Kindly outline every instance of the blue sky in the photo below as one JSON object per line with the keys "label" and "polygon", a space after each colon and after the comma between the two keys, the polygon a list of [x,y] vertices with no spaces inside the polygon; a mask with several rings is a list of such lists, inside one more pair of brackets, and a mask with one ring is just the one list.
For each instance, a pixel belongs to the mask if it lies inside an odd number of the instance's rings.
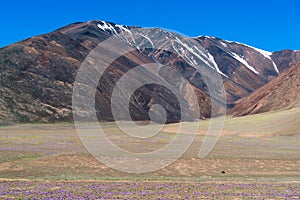
{"label": "blue sky", "polygon": [[266,0],[238,1],[217,1],[211,0],[203,1],[199,0],[171,1],[158,0],[120,1],[109,0],[101,1],[91,1],[87,0],[83,1],[56,0],[48,1],[21,1],[11,0],[1,2],[0,15],[0,48],[7,45],[32,36],[52,31],[58,28],[71,23],[81,21],[87,21],[95,19],[110,21],[121,24],[142,26],[145,27],[161,27],[177,31],[189,36],[207,35],[240,42],[245,43],[263,49],[271,51],[286,49],[300,50],[300,1],[296,0],[274,1]]}

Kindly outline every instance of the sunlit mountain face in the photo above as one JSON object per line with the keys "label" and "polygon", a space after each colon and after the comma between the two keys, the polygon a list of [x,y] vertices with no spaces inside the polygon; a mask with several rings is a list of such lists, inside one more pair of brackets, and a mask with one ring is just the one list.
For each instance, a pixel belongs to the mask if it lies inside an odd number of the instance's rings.
{"label": "sunlit mountain face", "polygon": [[[131,117],[135,120],[148,120],[150,107],[155,104],[161,104],[166,110],[167,122],[176,122],[180,120],[181,114],[180,110],[186,109],[194,112],[195,99],[190,97],[189,92],[193,91],[196,95],[196,103],[200,110],[199,118],[211,118],[211,96],[205,79],[199,67],[204,65],[209,73],[216,74],[222,79],[226,93],[226,102],[217,100],[219,109],[214,113],[221,113],[229,109],[237,109],[241,106],[235,108],[236,102],[250,94],[273,80],[300,60],[300,51],[286,50],[275,52],[269,52],[236,42],[223,40],[215,37],[202,36],[190,38],[184,36],[180,37],[175,33],[159,28],[151,29],[121,25],[109,22],[95,20],[94,21],[75,23],[61,28],[50,33],[33,37],[0,49],[0,112],[0,123],[19,122],[37,122],[72,121],[72,96],[75,79],[79,68],[90,52],[102,42],[112,37],[119,39],[125,45],[133,50],[128,53],[117,58],[105,71],[105,75],[99,81],[95,95],[95,109],[99,120],[110,121],[114,119],[111,109],[111,99],[114,88],[119,80],[128,72],[138,66],[153,63],[164,65],[171,67],[174,74],[164,68],[159,71],[149,70],[148,75],[155,80],[163,81],[181,91],[186,91],[181,100],[185,101],[187,106],[182,106],[169,89],[158,84],[147,84],[139,88],[131,95],[129,104]],[[119,47],[112,44],[111,48],[117,51]],[[185,81],[177,80],[177,75],[181,76]]]}

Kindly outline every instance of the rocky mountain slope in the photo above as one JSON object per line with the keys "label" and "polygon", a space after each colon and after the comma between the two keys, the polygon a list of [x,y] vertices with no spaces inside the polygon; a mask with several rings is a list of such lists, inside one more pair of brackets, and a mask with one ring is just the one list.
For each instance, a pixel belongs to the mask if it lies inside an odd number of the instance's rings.
{"label": "rocky mountain slope", "polygon": [[[107,76],[102,79],[97,88],[97,92],[95,96],[97,116],[99,120],[113,120],[110,100],[113,88],[121,77],[136,66],[149,63],[160,63],[170,66],[185,78],[192,86],[180,83],[179,86],[187,91],[192,89],[196,92],[201,113],[201,117],[210,117],[210,98],[205,82],[193,64],[199,57],[212,65],[213,72],[221,75],[226,89],[227,104],[222,106],[229,108],[233,106],[235,101],[245,97],[279,75],[283,71],[300,60],[300,52],[286,50],[272,53],[257,49],[240,43],[228,41],[213,37],[202,36],[189,39],[197,42],[200,46],[198,50],[193,50],[185,41],[179,40],[170,33],[160,29],[155,29],[156,33],[163,33],[169,36],[151,50],[147,49],[139,49],[139,45],[146,42],[153,43],[148,35],[140,34],[141,40],[130,39],[132,31],[140,27],[130,27],[97,20],[80,23],[75,23],[46,34],[30,38],[0,49],[0,122],[27,122],[40,121],[44,122],[55,121],[72,121],[72,95],[75,77],[81,64],[89,53],[93,49],[101,42],[113,35],[119,35],[126,32],[129,38],[120,38],[136,50],[116,60],[106,72]],[[130,106],[132,119],[139,120],[149,119],[148,113],[151,105],[158,103],[167,108],[168,119],[170,123],[181,118],[178,112],[179,104],[168,90],[162,87],[152,84],[141,88],[133,94]],[[155,75],[161,79],[165,79],[168,74],[162,72]],[[191,105],[193,100],[186,95],[183,99]],[[162,50],[167,43],[174,52]],[[196,58],[188,57],[192,53]],[[177,56],[174,51],[178,52]]]}
{"label": "rocky mountain slope", "polygon": [[264,86],[255,91],[248,96],[238,101],[232,112],[233,116],[240,116],[265,112],[286,108],[299,105],[300,101],[300,62],[299,62],[293,66],[285,71],[276,78]]}

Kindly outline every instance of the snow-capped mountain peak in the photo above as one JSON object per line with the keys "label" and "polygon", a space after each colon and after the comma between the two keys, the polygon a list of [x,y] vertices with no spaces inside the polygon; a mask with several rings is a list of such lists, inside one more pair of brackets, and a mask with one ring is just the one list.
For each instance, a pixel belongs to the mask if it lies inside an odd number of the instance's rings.
{"label": "snow-capped mountain peak", "polygon": [[[226,66],[225,62],[219,59],[212,48],[214,46],[216,47],[225,53],[230,57],[241,65],[245,67],[245,70],[249,70],[249,73],[253,73],[259,76],[264,76],[269,80],[269,73],[278,74],[280,73],[277,65],[272,58],[272,52],[264,50],[245,44],[238,42],[233,41],[225,40],[212,36],[199,36],[194,38],[194,39],[198,41],[202,41],[200,43],[206,51],[204,56],[206,61],[210,63],[210,65],[214,70],[224,77],[229,78],[232,74],[227,73],[230,66]],[[141,38],[148,43],[154,48],[154,43],[149,35],[141,33],[135,33],[135,35],[132,34],[133,29],[138,27],[133,27],[102,21],[96,21],[97,26],[100,30],[118,37],[127,43],[131,46],[138,49],[140,52],[140,47],[141,45],[140,40],[136,41],[137,37]],[[187,58],[193,65],[197,64],[195,58],[200,58],[198,54],[199,52],[194,47],[190,47],[181,41],[176,41],[186,50],[190,52],[191,57]],[[253,60],[253,59],[252,53],[256,53],[260,60]],[[172,37],[166,36],[165,39],[170,41]],[[183,49],[174,49],[178,52],[177,53]],[[164,32],[166,30],[160,29]]]}

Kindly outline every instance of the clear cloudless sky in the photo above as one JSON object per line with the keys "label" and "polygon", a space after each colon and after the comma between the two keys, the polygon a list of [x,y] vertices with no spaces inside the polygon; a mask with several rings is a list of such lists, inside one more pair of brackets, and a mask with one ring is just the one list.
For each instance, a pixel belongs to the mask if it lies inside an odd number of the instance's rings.
{"label": "clear cloudless sky", "polygon": [[300,50],[300,0],[251,0],[227,1],[208,0],[204,1],[200,0],[169,1],[163,0],[141,0],[137,1],[95,0],[75,1],[66,0],[38,1],[30,0],[24,1],[10,0],[1,2],[0,13],[0,47],[2,47],[29,37],[49,32],[71,23],[81,21],[87,21],[95,19],[110,21],[120,24],[135,25],[145,27],[160,27],[174,30],[189,36],[207,35],[244,43],[263,49],[271,51],[286,49]]}

